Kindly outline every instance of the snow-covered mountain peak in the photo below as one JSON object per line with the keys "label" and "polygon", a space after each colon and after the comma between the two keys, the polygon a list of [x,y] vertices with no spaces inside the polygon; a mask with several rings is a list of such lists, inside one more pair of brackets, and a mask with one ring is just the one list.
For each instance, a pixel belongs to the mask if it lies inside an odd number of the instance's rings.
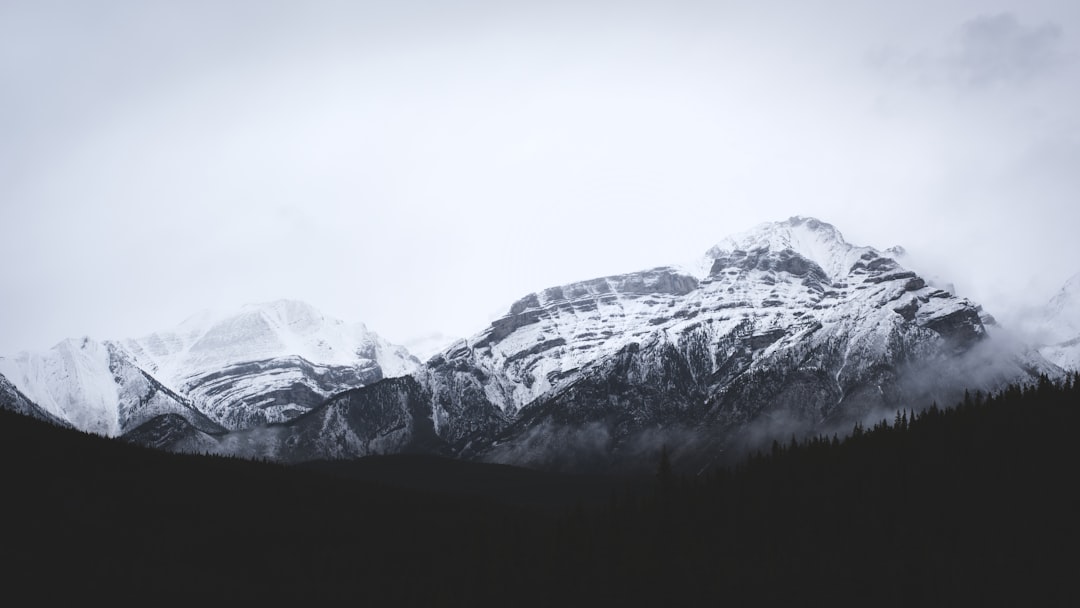
{"label": "snow-covered mountain peak", "polygon": [[1045,322],[1052,336],[1058,340],[1070,339],[1080,335],[1080,273],[1070,278],[1056,295],[1052,298],[1047,306],[1045,316]]}
{"label": "snow-covered mountain peak", "polygon": [[13,357],[0,359],[0,373],[7,377],[26,396],[51,415],[68,422],[80,429],[111,436],[119,433],[121,429],[119,414],[120,393],[113,374],[118,367],[108,345],[86,337],[64,339],[45,352],[23,352]]}
{"label": "snow-covered mountain peak", "polygon": [[[850,245],[834,226],[812,218],[794,217],[729,237],[710,249],[702,264],[709,272],[695,272],[693,267],[668,266],[552,287],[523,297],[488,328],[465,342],[449,346],[430,360],[427,367],[453,374],[463,370],[480,370],[478,390],[505,415],[511,416],[536,399],[563,391],[612,357],[661,344],[684,350],[747,343],[748,353],[761,355],[764,368],[774,363],[771,354],[817,348],[824,352],[843,347],[838,356],[843,374],[856,374],[856,367],[841,362],[849,354],[868,361],[878,358],[900,360],[912,351],[904,339],[960,352],[986,336],[976,305],[931,286],[892,258],[872,248]],[[718,372],[716,359],[694,372],[705,378]],[[473,383],[467,373],[453,382]]]}
{"label": "snow-covered mountain peak", "polygon": [[1070,278],[1056,295],[1051,299],[1034,325],[1036,335],[1043,344],[1040,350],[1041,354],[1056,364],[1067,369],[1080,369],[1080,273]]}
{"label": "snow-covered mountain peak", "polygon": [[325,315],[309,304],[294,300],[281,300],[248,305],[223,313],[202,312],[186,320],[175,329],[120,343],[133,359],[175,391],[188,396],[217,421],[231,428],[285,419],[309,409],[331,393],[414,371],[421,364],[402,347],[390,344],[360,323],[349,324]]}
{"label": "snow-covered mountain peak", "polygon": [[[238,310],[223,313],[203,312],[189,318],[174,330],[155,333],[136,340],[128,340],[123,343],[139,360],[151,363],[155,369],[164,371],[168,377],[185,369],[203,371],[246,362],[293,356],[298,356],[312,363],[340,365],[353,364],[357,358],[376,359],[381,339],[359,323],[351,324],[326,316],[309,304],[293,300],[279,300],[271,302],[245,305]],[[391,364],[394,370],[402,366]]]}
{"label": "snow-covered mountain peak", "polygon": [[186,319],[172,330],[157,332],[135,340],[97,341],[87,337],[64,340],[45,353],[24,353],[12,358],[0,358],[0,373],[43,410],[81,429],[111,435],[127,432],[153,414],[176,413],[201,429],[234,429],[289,419],[311,409],[332,394],[391,377],[409,374],[421,364],[402,347],[390,344],[359,323],[351,324],[325,316],[313,306],[293,299],[246,305],[228,312],[202,311]]}
{"label": "snow-covered mountain peak", "polygon": [[[103,349],[104,345],[99,341],[85,335],[80,337],[66,338],[55,344],[50,350],[58,352],[73,353],[82,350],[92,350]],[[38,354],[26,351],[19,353],[20,357],[32,354]]]}
{"label": "snow-covered mountain peak", "polygon": [[[244,305],[241,309],[240,315],[257,316],[278,327],[285,327],[294,332],[301,333],[312,331],[316,331],[324,325],[335,326],[345,326],[344,321],[327,317],[312,305],[298,300],[281,299],[274,301]],[[366,331],[362,323],[353,324]]]}
{"label": "snow-covered mountain peak", "polygon": [[867,247],[857,247],[846,242],[839,230],[832,225],[813,218],[796,216],[784,221],[761,224],[751,230],[726,237],[706,253],[706,260],[726,258],[737,252],[777,252],[792,251],[821,268],[831,280],[837,280],[847,275],[853,264],[866,252],[877,252]]}
{"label": "snow-covered mountain peak", "polygon": [[1080,318],[1080,272],[1067,280],[1063,287],[1051,300],[1050,305],[1052,313],[1059,313],[1068,314],[1070,311]]}

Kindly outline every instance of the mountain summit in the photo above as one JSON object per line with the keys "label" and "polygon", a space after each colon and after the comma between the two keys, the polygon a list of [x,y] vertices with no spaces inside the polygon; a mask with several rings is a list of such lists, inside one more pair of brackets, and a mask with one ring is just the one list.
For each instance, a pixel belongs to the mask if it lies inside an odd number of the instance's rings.
{"label": "mountain summit", "polygon": [[734,252],[776,252],[789,251],[814,264],[831,279],[844,276],[861,255],[872,251],[878,256],[882,255],[868,247],[856,247],[846,242],[840,232],[833,225],[811,218],[796,216],[785,221],[765,223],[745,232],[726,237],[706,253],[708,260],[729,259]]}

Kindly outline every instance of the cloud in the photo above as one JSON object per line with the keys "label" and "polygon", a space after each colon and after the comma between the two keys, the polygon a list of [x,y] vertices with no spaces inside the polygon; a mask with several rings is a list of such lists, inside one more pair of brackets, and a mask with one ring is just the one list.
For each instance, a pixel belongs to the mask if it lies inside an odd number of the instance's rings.
{"label": "cloud", "polygon": [[[552,285],[694,259],[723,236],[766,221],[807,214],[831,221],[858,244],[904,245],[955,269],[941,275],[998,314],[1003,307],[972,292],[970,285],[990,285],[998,296],[1046,300],[1077,269],[1080,244],[1069,232],[1080,220],[1075,199],[1080,79],[1072,55],[1080,9],[1062,0],[1028,3],[1016,18],[972,8],[970,0],[905,3],[770,3],[493,3],[483,0],[294,3],[241,0],[229,3],[111,0],[107,10],[72,0],[0,3],[0,217],[9,229],[0,241],[0,352],[41,349],[69,336],[122,337],[158,331],[197,310],[290,296],[399,340],[429,334],[471,336],[523,294]],[[897,48],[880,54],[881,73],[857,63],[864,50],[891,40]],[[1040,257],[1038,273],[1024,259]]]}
{"label": "cloud", "polygon": [[967,22],[962,26],[959,38],[959,48],[947,60],[953,80],[968,86],[983,86],[1005,83],[1022,84],[1052,69],[1064,59],[1061,52],[1062,30],[1057,24],[1048,23],[1037,26],[1025,26],[1012,14],[1004,13],[990,16],[984,15]]}
{"label": "cloud", "polygon": [[1064,32],[1062,27],[1052,22],[1035,25],[1024,24],[1011,12],[989,15],[980,15],[961,24],[947,41],[935,49],[924,49],[912,52],[894,48],[877,49],[870,58],[871,65],[894,75],[908,77],[927,85],[950,85],[965,89],[979,89],[1002,86],[1019,86],[1027,84],[1054,71],[1068,60],[1063,50]]}

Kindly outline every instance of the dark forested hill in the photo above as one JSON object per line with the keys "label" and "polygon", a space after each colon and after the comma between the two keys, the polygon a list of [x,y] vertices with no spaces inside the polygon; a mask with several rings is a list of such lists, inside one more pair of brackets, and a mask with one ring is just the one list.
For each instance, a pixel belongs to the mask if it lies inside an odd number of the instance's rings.
{"label": "dark forested hill", "polygon": [[47,599],[108,599],[124,603],[178,598],[201,601],[262,600],[404,605],[793,605],[1074,604],[1080,505],[1074,494],[1080,456],[1075,437],[1080,424],[1080,388],[1074,375],[1061,384],[1049,382],[988,397],[973,395],[954,408],[907,412],[871,428],[856,428],[851,438],[796,438],[735,468],[684,478],[666,469],[644,489],[618,480],[557,478],[516,469],[394,459],[302,469],[227,459],[171,455],[50,426],[23,416],[0,411],[0,447],[4,567],[0,571],[4,594],[28,592]]}
{"label": "dark forested hill", "polygon": [[779,445],[732,471],[719,471],[707,479],[682,480],[662,474],[657,494],[616,503],[606,512],[569,519],[560,530],[557,554],[556,578],[583,581],[614,580],[621,595],[689,605],[830,605],[899,606],[946,605],[1077,605],[1080,594],[1071,581],[1080,563],[1080,499],[1075,487],[1080,465],[1076,436],[1080,423],[1080,389],[1075,375],[1057,385],[1044,378],[1031,389],[1013,388],[988,399],[972,395],[952,410],[930,409],[918,414],[903,413],[870,429],[856,428],[850,439],[824,438]]}

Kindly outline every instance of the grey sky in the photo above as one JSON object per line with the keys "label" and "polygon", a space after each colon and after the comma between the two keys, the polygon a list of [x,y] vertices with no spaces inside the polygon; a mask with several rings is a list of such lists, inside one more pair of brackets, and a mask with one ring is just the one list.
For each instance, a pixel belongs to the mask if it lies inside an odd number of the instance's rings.
{"label": "grey sky", "polygon": [[126,337],[170,327],[197,310],[286,297],[306,300],[333,316],[360,322],[396,342],[432,332],[471,335],[519,296],[550,285],[694,259],[728,233],[800,213],[835,223],[855,244],[907,247],[923,272],[939,274],[1001,317],[1046,300],[1067,277],[1080,271],[1080,62],[1080,5],[1074,2],[784,2],[60,2],[0,1],[0,353],[46,348],[67,336]]}

